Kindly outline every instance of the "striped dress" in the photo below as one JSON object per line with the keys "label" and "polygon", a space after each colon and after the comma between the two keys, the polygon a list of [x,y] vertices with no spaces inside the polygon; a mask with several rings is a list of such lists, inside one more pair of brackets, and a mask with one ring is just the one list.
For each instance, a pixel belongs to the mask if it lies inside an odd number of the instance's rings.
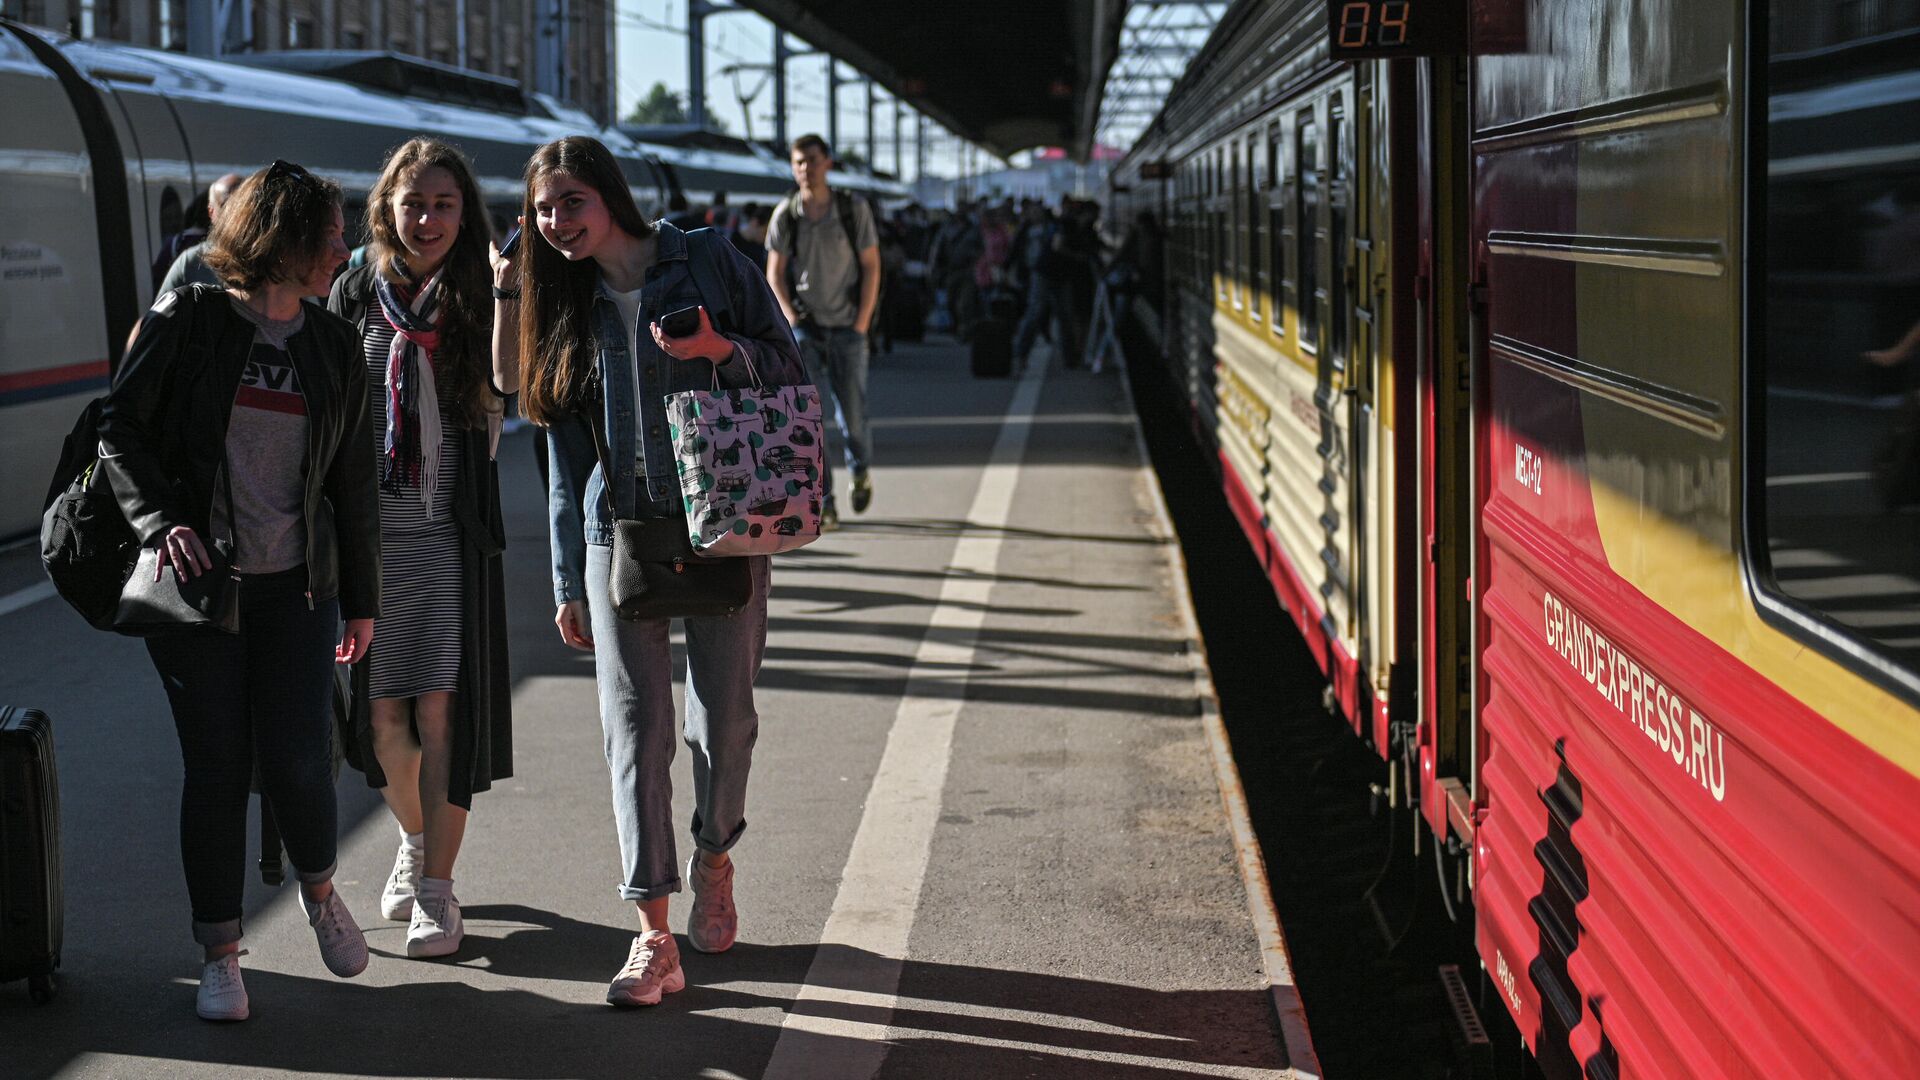
{"label": "striped dress", "polygon": [[[462,424],[455,417],[447,382],[438,382],[442,421],[442,444],[437,485],[430,514],[417,486],[403,479],[398,493],[381,490],[382,605],[368,654],[370,699],[401,698],[459,689],[465,604],[462,592],[461,537],[452,513],[453,496],[462,462]],[[374,303],[363,344],[372,400],[371,418],[376,458],[383,458],[387,415],[386,368],[394,332]]]}

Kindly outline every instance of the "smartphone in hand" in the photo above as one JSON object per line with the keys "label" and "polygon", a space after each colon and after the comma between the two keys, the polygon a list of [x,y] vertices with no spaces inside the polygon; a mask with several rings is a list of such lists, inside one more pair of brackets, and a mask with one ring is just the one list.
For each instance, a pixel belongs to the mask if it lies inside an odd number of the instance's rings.
{"label": "smartphone in hand", "polygon": [[662,334],[672,338],[681,338],[690,336],[698,332],[700,324],[699,313],[700,309],[697,305],[676,310],[661,317],[658,321]]}
{"label": "smartphone in hand", "polygon": [[521,236],[521,227],[517,225],[509,232],[498,251],[502,257],[511,257],[515,252]]}

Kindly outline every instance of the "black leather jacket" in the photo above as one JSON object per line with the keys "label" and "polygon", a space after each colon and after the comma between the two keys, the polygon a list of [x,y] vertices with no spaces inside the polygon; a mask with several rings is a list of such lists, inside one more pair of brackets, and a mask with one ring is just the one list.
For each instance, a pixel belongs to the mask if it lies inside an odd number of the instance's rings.
{"label": "black leather jacket", "polygon": [[[231,407],[252,347],[254,328],[219,287],[195,284],[162,298],[146,319],[115,377],[100,420],[100,455],[124,515],[143,544],[153,545],[171,528],[187,524],[206,538],[218,465],[223,459]],[[309,602],[339,597],[343,619],[377,617],[381,590],[379,512],[366,368],[353,327],[315,302],[306,301],[304,326],[288,342],[288,352],[306,398],[309,421],[304,508]]]}

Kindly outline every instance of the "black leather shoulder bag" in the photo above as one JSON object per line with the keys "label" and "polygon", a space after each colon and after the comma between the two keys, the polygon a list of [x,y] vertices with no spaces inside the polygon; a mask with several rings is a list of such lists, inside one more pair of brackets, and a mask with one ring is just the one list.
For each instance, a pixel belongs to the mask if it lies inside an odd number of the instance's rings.
{"label": "black leather shoulder bag", "polygon": [[204,546],[212,566],[196,576],[181,578],[165,565],[162,547],[141,547],[122,592],[113,620],[113,629],[120,634],[141,637],[197,629],[209,629],[235,635],[240,631],[240,577],[233,567],[234,546],[232,538],[234,506],[229,468],[223,457],[220,472],[227,504],[229,540],[205,538]]}
{"label": "black leather shoulder bag", "polygon": [[[615,525],[610,578],[610,598],[620,619],[633,621],[653,619],[735,615],[754,598],[750,562],[739,557],[706,558],[692,550],[688,521],[683,513],[670,518],[651,520],[617,519]],[[604,407],[596,400],[585,405],[606,487],[609,491],[614,472],[604,432]]]}

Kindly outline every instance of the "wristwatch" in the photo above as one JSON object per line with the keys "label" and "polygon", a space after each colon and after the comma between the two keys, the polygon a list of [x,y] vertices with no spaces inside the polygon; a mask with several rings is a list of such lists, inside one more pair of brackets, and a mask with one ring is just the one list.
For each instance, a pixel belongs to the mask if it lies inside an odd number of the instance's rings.
{"label": "wristwatch", "polygon": [[504,289],[495,284],[492,289],[495,300],[506,300],[517,301],[522,297],[519,289]]}

